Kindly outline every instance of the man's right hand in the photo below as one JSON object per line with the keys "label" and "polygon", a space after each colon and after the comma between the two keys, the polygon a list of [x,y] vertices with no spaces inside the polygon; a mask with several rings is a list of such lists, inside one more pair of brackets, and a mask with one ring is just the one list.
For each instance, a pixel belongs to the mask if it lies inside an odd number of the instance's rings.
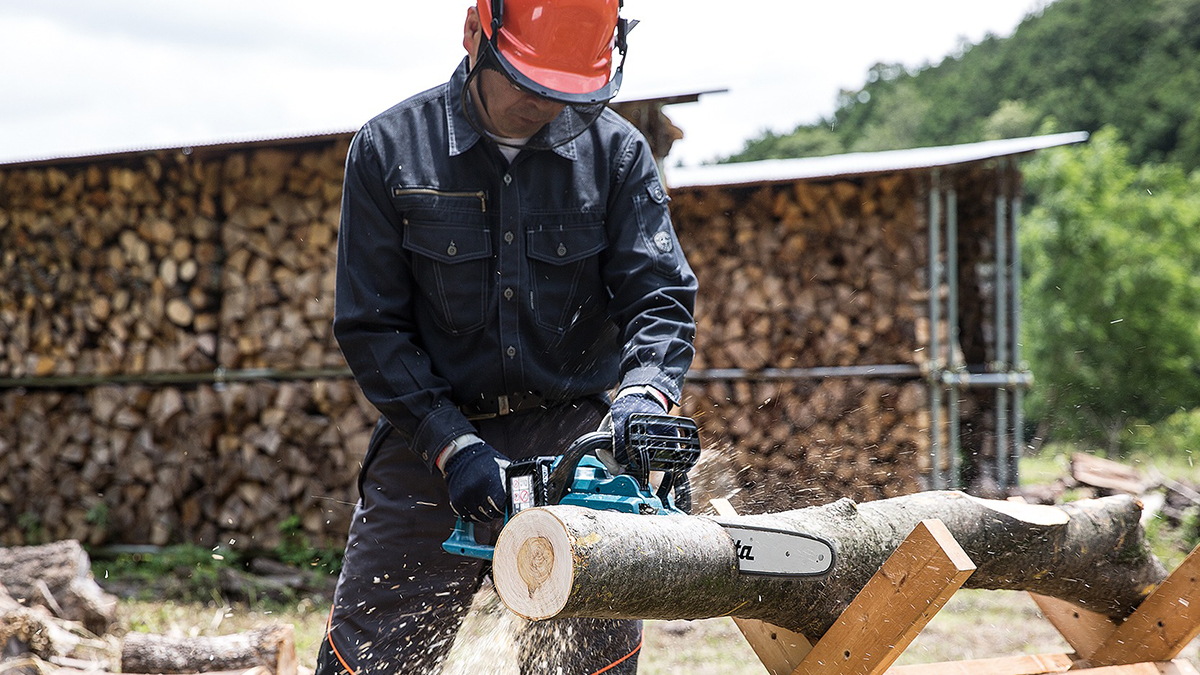
{"label": "man's right hand", "polygon": [[451,507],[458,516],[474,522],[485,522],[503,517],[507,498],[505,471],[511,461],[485,442],[481,442],[462,449],[450,457],[445,467],[445,475]]}

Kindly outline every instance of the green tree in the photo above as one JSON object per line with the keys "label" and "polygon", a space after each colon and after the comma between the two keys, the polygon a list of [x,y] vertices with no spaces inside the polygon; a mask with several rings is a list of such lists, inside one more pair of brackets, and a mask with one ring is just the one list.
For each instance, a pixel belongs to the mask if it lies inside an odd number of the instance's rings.
{"label": "green tree", "polygon": [[[1147,0],[1132,3],[1115,0],[1056,0],[1025,18],[1010,37],[987,36],[977,44],[965,43],[939,63],[926,65],[912,72],[897,64],[878,63],[869,70],[861,88],[840,91],[831,117],[797,127],[794,134],[803,135],[818,129],[831,132],[845,149],[886,149],[963,143],[1022,134],[1053,115],[1062,129],[1093,132],[1106,125],[1116,126],[1129,144],[1132,162],[1180,162],[1187,171],[1200,167],[1200,13],[1200,0]],[[729,161],[808,155],[814,146],[810,143],[788,143],[785,135],[767,135],[746,145],[757,153],[753,156],[734,155]]]}
{"label": "green tree", "polygon": [[1095,134],[1087,145],[1041,153],[1025,167],[1029,189],[1039,197],[1022,224],[1021,243],[1028,276],[1023,286],[1024,342],[1036,383],[1029,400],[1030,416],[1043,422],[1052,437],[1094,442],[1116,453],[1121,433],[1134,418],[1153,424],[1176,410],[1200,406],[1200,203],[1194,198],[1200,188],[1200,171],[1188,178],[1177,165],[1130,165],[1128,146],[1121,142],[1116,131],[1108,127]]}
{"label": "green tree", "polygon": [[839,137],[828,126],[819,125],[808,127],[800,127],[787,134],[777,134],[767,130],[757,138],[747,141],[742,151],[735,155],[736,159],[724,160],[742,162],[778,158],[813,157],[843,153],[845,149]]}

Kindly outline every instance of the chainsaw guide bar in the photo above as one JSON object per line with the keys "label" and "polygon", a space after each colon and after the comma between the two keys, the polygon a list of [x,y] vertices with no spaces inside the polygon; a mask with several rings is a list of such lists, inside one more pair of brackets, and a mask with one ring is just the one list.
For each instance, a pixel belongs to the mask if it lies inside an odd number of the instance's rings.
{"label": "chainsaw guide bar", "polygon": [[730,537],[736,549],[739,574],[774,576],[817,576],[827,574],[834,565],[835,555],[832,545],[824,540],[810,535],[775,529],[730,524],[716,520]]}

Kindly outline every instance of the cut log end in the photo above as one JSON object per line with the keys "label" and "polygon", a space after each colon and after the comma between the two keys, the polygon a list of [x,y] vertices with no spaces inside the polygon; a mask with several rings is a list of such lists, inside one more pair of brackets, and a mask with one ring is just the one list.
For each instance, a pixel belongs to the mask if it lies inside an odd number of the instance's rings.
{"label": "cut log end", "polygon": [[498,539],[495,550],[495,559],[516,561],[514,566],[503,573],[495,570],[495,581],[499,595],[513,612],[529,620],[538,620],[553,617],[562,611],[570,597],[574,581],[574,559],[572,542],[566,526],[550,512],[540,509],[530,509],[517,514],[506,526]]}

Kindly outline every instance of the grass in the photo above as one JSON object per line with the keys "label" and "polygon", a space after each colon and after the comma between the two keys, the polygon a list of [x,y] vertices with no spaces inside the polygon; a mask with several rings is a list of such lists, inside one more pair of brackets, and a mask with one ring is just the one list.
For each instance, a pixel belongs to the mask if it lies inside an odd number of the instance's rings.
{"label": "grass", "polygon": [[[1200,456],[1191,452],[1170,453],[1166,452],[1151,452],[1139,450],[1115,460],[1139,470],[1148,477],[1159,475],[1173,480],[1194,483],[1200,478]],[[1048,443],[1037,454],[1021,458],[1019,469],[1021,485],[1050,483],[1069,473],[1071,455],[1077,452],[1095,452],[1101,457],[1103,453],[1068,443]]]}

